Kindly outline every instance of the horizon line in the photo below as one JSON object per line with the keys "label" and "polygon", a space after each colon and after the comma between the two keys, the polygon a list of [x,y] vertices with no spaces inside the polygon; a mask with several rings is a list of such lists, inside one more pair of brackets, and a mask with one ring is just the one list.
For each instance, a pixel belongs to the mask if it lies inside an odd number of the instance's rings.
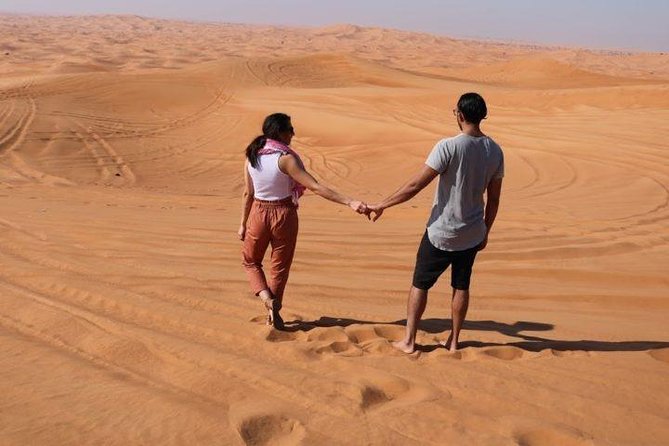
{"label": "horizon line", "polygon": [[403,28],[398,28],[341,22],[324,25],[295,25],[264,23],[260,22],[253,23],[249,22],[231,22],[219,20],[211,20],[192,18],[173,18],[150,16],[133,13],[59,13],[17,12],[0,10],[0,16],[16,16],[50,18],[134,17],[135,18],[170,22],[200,24],[249,26],[268,27],[288,29],[322,29],[337,26],[350,26],[365,29],[385,30],[415,34],[460,41],[489,43],[501,45],[529,47],[537,47],[550,50],[579,50],[601,53],[624,54],[649,54],[666,55],[667,51],[657,51],[634,48],[606,47],[592,47],[555,43],[550,43],[517,39],[504,39],[474,36],[466,37],[456,37],[449,35]]}

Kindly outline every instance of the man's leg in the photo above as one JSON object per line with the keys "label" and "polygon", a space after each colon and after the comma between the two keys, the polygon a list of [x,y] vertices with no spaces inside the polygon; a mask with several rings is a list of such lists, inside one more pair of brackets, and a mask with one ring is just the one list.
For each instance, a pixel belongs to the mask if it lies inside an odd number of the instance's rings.
{"label": "man's leg", "polygon": [[428,291],[424,290],[411,286],[407,304],[407,316],[406,331],[404,339],[393,343],[394,347],[406,353],[413,353],[415,350],[415,340],[418,324],[426,307]]}
{"label": "man's leg", "polygon": [[448,253],[441,251],[432,245],[429,239],[426,230],[419,245],[412,283],[407,304],[407,316],[406,333],[404,339],[393,343],[394,347],[406,353],[413,353],[415,350],[415,340],[418,324],[426,307],[428,291],[435,283],[439,277],[449,265]]}
{"label": "man's leg", "polygon": [[469,302],[469,289],[473,265],[476,258],[477,248],[473,248],[468,250],[458,252],[454,254],[455,257],[452,266],[452,270],[451,285],[453,289],[452,300],[452,330],[450,335],[444,346],[452,352],[455,352],[458,348],[459,335],[467,313]]}
{"label": "man's leg", "polygon": [[451,334],[445,346],[448,349],[452,352],[456,351],[458,347],[459,334],[467,313],[469,302],[469,290],[462,290],[453,288],[452,303],[452,329]]}

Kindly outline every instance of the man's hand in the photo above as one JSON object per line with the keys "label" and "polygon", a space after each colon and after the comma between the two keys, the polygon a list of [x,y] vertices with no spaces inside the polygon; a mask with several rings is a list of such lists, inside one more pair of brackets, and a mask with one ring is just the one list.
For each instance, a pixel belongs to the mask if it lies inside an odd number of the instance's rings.
{"label": "man's hand", "polygon": [[[385,208],[381,207],[378,203],[373,205],[367,205],[367,216],[374,222],[378,220],[381,216],[383,213]],[[371,214],[375,214],[372,217]]]}
{"label": "man's hand", "polygon": [[244,225],[240,225],[238,232],[239,239],[242,241],[244,241],[246,232],[246,226]]}

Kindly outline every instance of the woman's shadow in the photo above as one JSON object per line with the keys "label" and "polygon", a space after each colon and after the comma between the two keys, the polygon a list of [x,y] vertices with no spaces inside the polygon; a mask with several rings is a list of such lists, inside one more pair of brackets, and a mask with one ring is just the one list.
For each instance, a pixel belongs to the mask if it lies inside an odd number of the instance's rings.
{"label": "woman's shadow", "polygon": [[[554,329],[554,325],[540,322],[518,321],[512,324],[488,320],[465,321],[462,329],[469,331],[493,331],[519,340],[505,343],[470,341],[460,342],[461,348],[471,347],[512,346],[528,351],[537,352],[548,349],[559,351],[577,351],[600,352],[623,351],[642,351],[660,349],[669,347],[669,342],[663,341],[609,341],[587,340],[561,340],[531,335],[524,332],[546,332]],[[348,327],[354,325],[386,325],[405,326],[406,319],[388,322],[370,321],[322,316],[318,320],[310,321],[287,321],[285,331],[308,331],[321,327]],[[432,334],[442,333],[450,330],[452,326],[452,320],[431,318],[422,320],[419,325],[419,329]],[[423,345],[417,346],[418,350],[426,352],[432,351],[442,346],[437,345]]]}

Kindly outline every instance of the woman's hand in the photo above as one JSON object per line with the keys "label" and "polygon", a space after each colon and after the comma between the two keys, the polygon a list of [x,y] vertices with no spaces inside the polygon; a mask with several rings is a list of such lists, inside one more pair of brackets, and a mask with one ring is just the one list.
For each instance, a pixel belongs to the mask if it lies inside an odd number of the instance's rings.
{"label": "woman's hand", "polygon": [[348,206],[354,211],[360,214],[367,214],[367,205],[363,202],[357,200],[353,200],[349,202]]}
{"label": "woman's hand", "polygon": [[246,232],[246,226],[244,225],[240,225],[238,232],[239,239],[242,241],[244,241]]}

